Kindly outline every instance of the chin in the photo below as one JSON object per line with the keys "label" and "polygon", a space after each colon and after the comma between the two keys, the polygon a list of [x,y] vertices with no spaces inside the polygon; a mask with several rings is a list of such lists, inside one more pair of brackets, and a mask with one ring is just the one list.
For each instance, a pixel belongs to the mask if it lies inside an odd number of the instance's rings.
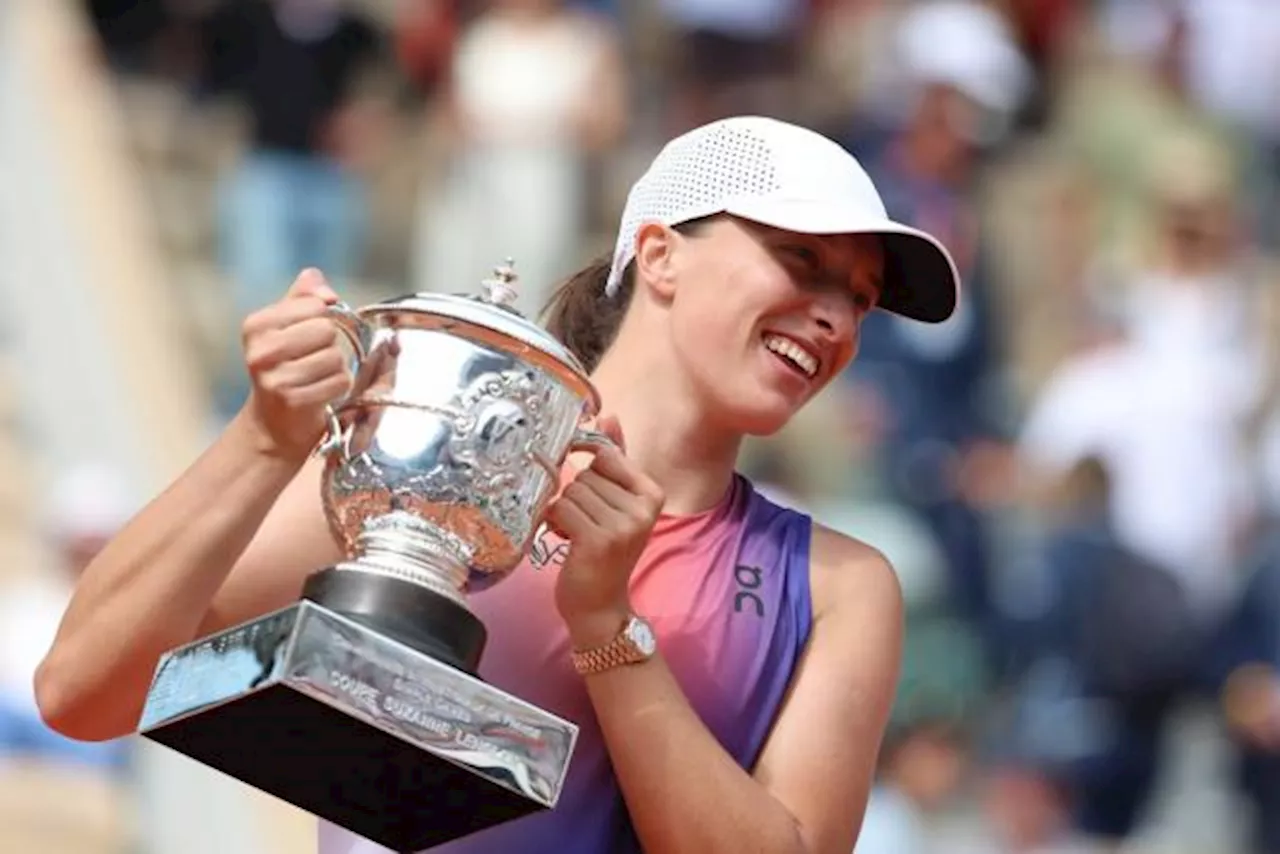
{"label": "chin", "polygon": [[780,406],[764,407],[759,406],[737,409],[734,414],[733,423],[738,431],[746,435],[765,438],[772,436],[782,430],[795,415],[797,410],[794,406]]}

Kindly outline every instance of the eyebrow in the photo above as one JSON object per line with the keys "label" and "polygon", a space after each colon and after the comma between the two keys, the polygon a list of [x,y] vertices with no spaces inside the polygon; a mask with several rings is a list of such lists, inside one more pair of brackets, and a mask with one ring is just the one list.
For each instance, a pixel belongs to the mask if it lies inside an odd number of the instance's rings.
{"label": "eyebrow", "polygon": [[883,297],[885,289],[885,280],[883,268],[864,283],[854,280],[857,272],[856,261],[865,252],[856,242],[857,235],[852,234],[840,235],[819,235],[794,232],[758,223],[748,223],[761,238],[792,239],[807,245],[819,254],[823,266],[827,266],[841,254],[832,238],[836,237],[853,238],[850,242],[851,259],[855,262],[850,277],[852,286],[858,288],[869,287],[875,289],[877,301]]}

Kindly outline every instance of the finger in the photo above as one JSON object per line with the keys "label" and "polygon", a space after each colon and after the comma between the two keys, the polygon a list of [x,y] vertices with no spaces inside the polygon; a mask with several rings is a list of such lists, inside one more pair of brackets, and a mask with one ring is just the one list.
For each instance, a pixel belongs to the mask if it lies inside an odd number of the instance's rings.
{"label": "finger", "polygon": [[336,327],[326,318],[316,317],[296,323],[286,328],[273,330],[257,336],[247,343],[246,361],[251,369],[269,368],[287,361],[299,359],[326,349],[332,349],[341,356]]}
{"label": "finger", "polygon": [[637,496],[617,483],[604,477],[591,469],[586,469],[578,474],[574,480],[590,488],[597,496],[614,510],[625,513],[631,511],[635,504]]}
{"label": "finger", "polygon": [[289,407],[297,409],[333,403],[344,398],[347,394],[350,386],[350,378],[345,375],[334,375],[303,386],[287,386],[272,392]]}
{"label": "finger", "polygon": [[327,318],[328,306],[323,300],[315,296],[305,295],[280,301],[257,311],[248,316],[243,323],[243,335],[246,340],[269,331],[283,329],[309,319]]}
{"label": "finger", "polygon": [[335,376],[348,376],[346,363],[340,350],[331,347],[318,350],[300,358],[288,360],[278,365],[261,378],[264,385],[270,380],[280,387],[302,387]]}
{"label": "finger", "polygon": [[555,536],[563,540],[568,538],[566,532],[561,529],[557,521],[550,514],[551,505],[548,505],[548,510],[544,514],[543,523],[547,530],[551,531]]}
{"label": "finger", "polygon": [[551,504],[547,514],[547,522],[563,539],[572,543],[574,539],[596,527],[596,523],[574,502],[563,496]]}
{"label": "finger", "polygon": [[625,490],[635,495],[642,496],[660,507],[665,500],[665,495],[657,483],[650,478],[632,461],[620,451],[612,449],[604,449],[597,453],[588,469],[595,472],[604,478],[617,484]]}
{"label": "finger", "polygon": [[308,268],[301,271],[295,279],[286,293],[286,297],[305,296],[317,297],[327,304],[333,304],[340,301],[338,295],[330,286],[321,271],[315,268]]}
{"label": "finger", "polygon": [[615,520],[618,512],[588,486],[580,481],[576,481],[566,486],[561,499],[576,504],[594,524],[601,527],[607,527]]}

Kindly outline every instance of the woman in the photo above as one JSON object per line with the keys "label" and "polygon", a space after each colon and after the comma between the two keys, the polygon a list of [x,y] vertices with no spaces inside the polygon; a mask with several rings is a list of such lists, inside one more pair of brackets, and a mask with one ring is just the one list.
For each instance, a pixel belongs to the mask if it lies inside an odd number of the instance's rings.
{"label": "woman", "polygon": [[518,259],[525,285],[516,305],[531,315],[545,303],[584,227],[590,192],[586,185],[591,157],[615,144],[625,127],[625,70],[617,40],[605,23],[561,0],[498,0],[464,30],[452,59],[447,95],[448,167],[440,180],[424,181],[420,196],[415,272],[421,291],[454,292],[497,259],[510,254]]}
{"label": "woman", "polygon": [[[855,160],[823,136],[769,119],[735,118],[698,129],[668,144],[630,193],[614,258],[572,278],[552,303],[549,324],[587,363],[610,415],[600,420],[627,448],[568,463],[565,487],[547,517],[558,533],[535,549],[545,569],[523,569],[470,602],[494,632],[480,672],[487,680],[580,724],[579,748],[558,808],[444,846],[450,852],[789,851],[849,852],[853,847],[895,686],[901,635],[901,599],[895,576],[881,554],[759,497],[733,469],[743,435],[773,433],[847,365],[855,353],[859,323],[875,305],[933,322],[951,314],[958,284],[950,257],[933,239],[887,220],[875,189]],[[305,272],[280,302],[251,316],[244,325],[246,358],[255,389],[245,408],[194,466],[139,515],[87,570],[36,682],[41,708],[50,726],[82,740],[116,737],[133,729],[155,661],[169,647],[292,602],[307,574],[342,557],[321,515],[318,463],[306,461],[324,427],[323,408],[350,384],[324,308],[337,298],[315,272]],[[371,854],[373,845],[324,826],[323,854]],[[609,645],[625,663],[598,669],[579,653]],[[657,631],[657,653],[627,640],[646,618]]]}

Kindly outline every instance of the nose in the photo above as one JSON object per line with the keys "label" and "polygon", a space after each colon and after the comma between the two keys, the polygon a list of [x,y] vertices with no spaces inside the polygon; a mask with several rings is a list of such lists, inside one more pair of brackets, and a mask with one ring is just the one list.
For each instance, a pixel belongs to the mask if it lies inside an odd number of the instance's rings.
{"label": "nose", "polygon": [[825,289],[820,293],[816,294],[810,308],[810,314],[818,328],[830,339],[837,340],[852,335],[856,323],[854,303],[842,287],[838,293],[835,289]]}

